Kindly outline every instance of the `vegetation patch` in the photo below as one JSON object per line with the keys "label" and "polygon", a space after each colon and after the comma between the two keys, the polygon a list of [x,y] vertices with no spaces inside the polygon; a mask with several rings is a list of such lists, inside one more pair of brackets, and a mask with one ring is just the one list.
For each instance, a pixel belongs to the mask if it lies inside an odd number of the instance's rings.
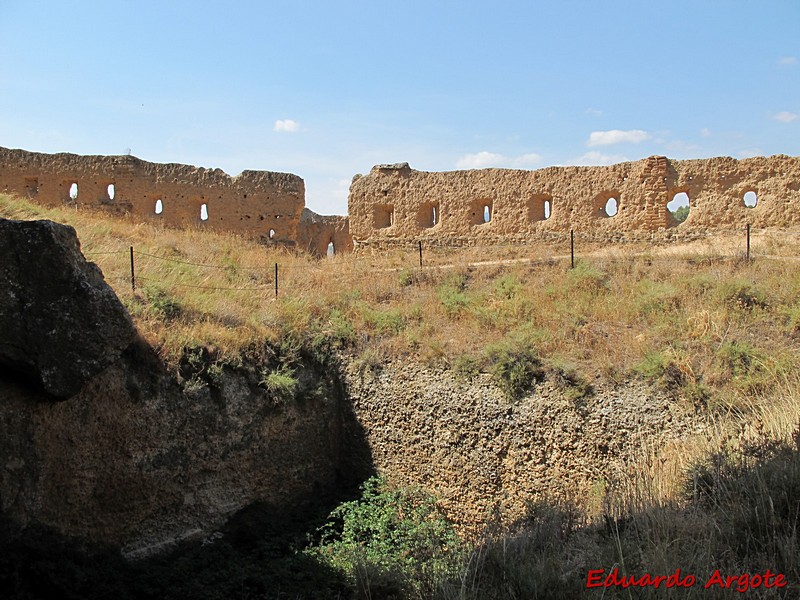
{"label": "vegetation patch", "polygon": [[318,542],[305,551],[311,556],[345,573],[351,582],[357,598],[433,598],[441,582],[455,576],[461,560],[462,543],[432,494],[415,487],[391,488],[383,478],[373,477],[362,485],[360,499],[340,504],[330,515],[328,521],[318,532]]}

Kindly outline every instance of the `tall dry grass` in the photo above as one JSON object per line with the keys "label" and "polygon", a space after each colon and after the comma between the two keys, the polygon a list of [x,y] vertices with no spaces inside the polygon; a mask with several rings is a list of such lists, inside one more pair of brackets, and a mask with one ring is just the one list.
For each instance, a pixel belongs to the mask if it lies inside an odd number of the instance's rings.
{"label": "tall dry grass", "polygon": [[[638,376],[654,383],[677,401],[688,403],[714,425],[693,437],[643,449],[635,468],[609,473],[592,514],[576,515],[574,507],[538,505],[516,529],[496,532],[468,553],[457,580],[440,581],[439,598],[556,598],[584,595],[586,570],[618,566],[629,573],[669,573],[678,568],[705,578],[714,567],[734,572],[770,567],[782,570],[799,582],[798,560],[800,417],[800,275],[796,261],[758,258],[758,254],[799,255],[800,249],[793,236],[780,234],[755,236],[753,261],[742,261],[739,239],[690,246],[655,248],[633,246],[610,252],[606,247],[582,253],[574,270],[557,247],[479,248],[425,253],[427,268],[419,269],[414,248],[381,256],[345,255],[319,260],[237,236],[194,229],[181,231],[71,208],[46,208],[0,194],[0,215],[7,218],[56,220],[76,227],[86,257],[99,265],[144,334],[170,364],[177,364],[188,350],[213,347],[218,361],[301,351],[325,353],[343,349],[369,364],[404,356],[464,372],[493,369],[499,357],[518,357],[520,348],[536,367],[557,369],[571,386],[598,376],[615,382]],[[665,589],[608,592],[605,597],[667,597]],[[130,290],[129,246],[136,248],[137,289]],[[697,585],[682,597],[722,597]],[[274,298],[274,264],[279,263],[279,295]]]}
{"label": "tall dry grass", "polygon": [[[720,248],[729,255],[722,259],[708,241],[695,248],[684,246],[680,257],[669,254],[675,247],[600,249],[579,258],[575,269],[558,257],[559,248],[544,246],[426,250],[426,268],[419,269],[416,248],[380,255],[343,255],[321,260],[238,236],[195,229],[177,230],[161,227],[155,219],[145,224],[69,207],[44,208],[21,199],[0,195],[0,215],[11,218],[48,218],[74,226],[85,254],[102,268],[106,278],[132,313],[141,332],[172,362],[188,348],[211,345],[230,360],[244,353],[269,352],[265,347],[289,339],[305,345],[327,337],[376,361],[403,356],[445,366],[469,363],[480,367],[487,362],[486,348],[504,344],[526,344],[542,358],[568,367],[588,379],[600,375],[616,381],[634,376],[655,380],[677,396],[698,405],[736,403],[746,411],[748,398],[764,391],[797,367],[800,342],[800,277],[794,261],[760,259],[745,263],[731,240],[720,240]],[[135,249],[137,289],[130,290],[130,245]],[[780,251],[800,253],[800,245],[790,246],[791,236],[779,236]],[[752,246],[774,253],[778,242],[769,238]],[[274,295],[274,266],[279,265],[279,294]]]}

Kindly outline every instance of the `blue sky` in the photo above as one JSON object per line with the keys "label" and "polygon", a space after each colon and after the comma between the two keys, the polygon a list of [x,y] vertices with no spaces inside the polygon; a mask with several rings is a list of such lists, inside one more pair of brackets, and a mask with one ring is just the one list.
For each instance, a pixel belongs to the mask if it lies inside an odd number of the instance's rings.
{"label": "blue sky", "polygon": [[376,163],[407,161],[418,170],[447,170],[493,166],[517,168],[607,164],[659,154],[681,159],[717,156],[800,155],[800,0],[536,1],[455,2],[430,0],[313,2],[300,0],[282,2],[78,1],[0,0],[0,146],[38,151],[89,154],[132,154],[146,160],[218,167],[233,175],[245,169],[288,171],[305,178],[307,206],[323,214],[346,214],[347,189],[354,173],[366,173]]}

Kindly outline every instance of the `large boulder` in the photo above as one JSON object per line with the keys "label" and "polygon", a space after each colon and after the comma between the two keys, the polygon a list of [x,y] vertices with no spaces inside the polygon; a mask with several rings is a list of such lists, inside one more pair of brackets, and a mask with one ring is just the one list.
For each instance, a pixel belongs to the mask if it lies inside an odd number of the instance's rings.
{"label": "large boulder", "polygon": [[78,392],[86,382],[115,361],[135,337],[135,329],[129,315],[111,288],[107,285],[99,268],[82,255],[76,232],[72,227],[48,221],[19,221],[0,219],[0,344],[0,367],[38,383],[50,394],[58,398],[69,398]]}

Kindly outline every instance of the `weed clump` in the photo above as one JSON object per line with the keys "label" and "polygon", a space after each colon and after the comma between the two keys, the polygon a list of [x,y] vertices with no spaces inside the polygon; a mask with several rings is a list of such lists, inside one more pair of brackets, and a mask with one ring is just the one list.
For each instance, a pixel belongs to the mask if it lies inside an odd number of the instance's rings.
{"label": "weed clump", "polygon": [[543,379],[545,373],[542,367],[542,362],[533,347],[523,339],[512,338],[486,347],[484,351],[484,356],[489,365],[489,370],[495,383],[504,393],[509,401],[517,401],[523,397],[535,383]]}

